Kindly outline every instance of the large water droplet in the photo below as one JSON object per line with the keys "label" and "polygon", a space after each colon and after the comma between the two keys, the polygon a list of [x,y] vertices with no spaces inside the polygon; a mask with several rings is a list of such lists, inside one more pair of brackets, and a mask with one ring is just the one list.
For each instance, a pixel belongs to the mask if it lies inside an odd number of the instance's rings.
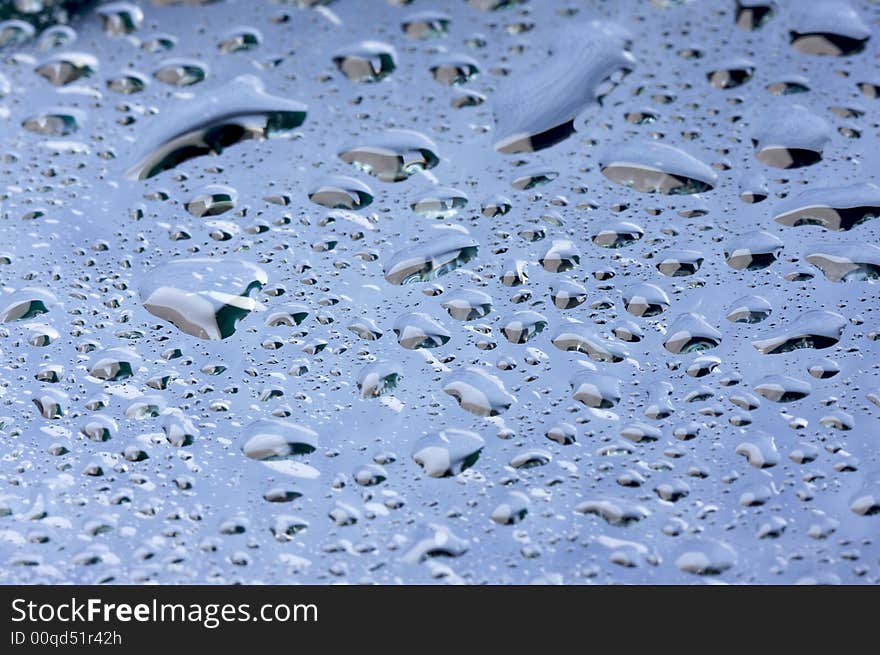
{"label": "large water droplet", "polygon": [[668,145],[651,142],[642,142],[617,145],[607,149],[600,159],[601,172],[612,181],[645,193],[678,194],[691,194],[709,191],[716,185],[717,175],[709,166],[683,151]]}
{"label": "large water droplet", "polygon": [[141,156],[134,157],[136,162],[127,172],[128,178],[145,179],[175,167],[193,158],[209,154],[219,154],[225,149],[245,139],[262,139],[283,136],[302,124],[306,116],[306,106],[300,103],[266,94],[259,78],[247,75],[237,78],[227,85],[195,100],[183,103],[175,109],[173,119],[154,122],[154,127],[141,138],[146,145]]}
{"label": "large water droplet", "polygon": [[267,283],[267,276],[259,267],[248,262],[232,259],[191,258],[166,262],[148,272],[141,283],[140,294],[145,309],[154,315],[170,322],[183,332],[204,339],[217,340],[227,338],[235,332],[236,324],[256,307],[256,301],[250,297],[250,293]]}

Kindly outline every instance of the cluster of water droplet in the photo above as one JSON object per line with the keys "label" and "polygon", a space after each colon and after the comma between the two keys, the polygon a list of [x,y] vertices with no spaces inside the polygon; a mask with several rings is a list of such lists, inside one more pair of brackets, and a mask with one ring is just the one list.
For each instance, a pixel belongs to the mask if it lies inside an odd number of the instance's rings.
{"label": "cluster of water droplet", "polygon": [[71,24],[19,16],[0,22],[0,227],[0,582],[565,582],[877,582],[880,576],[880,401],[878,300],[880,129],[880,5],[870,2],[751,0],[588,3],[512,0],[199,2],[105,3]]}

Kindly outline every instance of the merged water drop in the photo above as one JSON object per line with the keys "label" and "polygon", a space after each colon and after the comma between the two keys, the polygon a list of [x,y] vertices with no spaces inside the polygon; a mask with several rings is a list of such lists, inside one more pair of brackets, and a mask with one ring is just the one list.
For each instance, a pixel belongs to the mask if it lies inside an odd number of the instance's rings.
{"label": "merged water drop", "polygon": [[140,295],[144,309],[156,316],[171,323],[182,332],[204,339],[217,340],[227,338],[234,333],[238,322],[256,308],[256,301],[249,296],[253,291],[262,288],[268,281],[266,273],[256,265],[245,261],[233,259],[191,258],[170,261],[156,267],[145,274],[140,287]]}
{"label": "merged water drop", "polygon": [[143,140],[147,144],[141,155],[134,157],[135,163],[127,171],[128,178],[145,179],[174,168],[192,158],[210,154],[218,154],[227,148],[245,139],[262,139],[283,136],[302,124],[306,116],[306,106],[298,102],[272,96],[265,92],[262,82],[256,76],[246,75],[237,78],[221,89],[181,105],[174,114],[174,120],[157,122]]}
{"label": "merged water drop", "polygon": [[396,253],[386,265],[384,274],[387,281],[396,285],[409,284],[436,279],[466,264],[477,256],[478,250],[478,243],[468,235],[456,232],[439,235],[425,243],[410,247]]}

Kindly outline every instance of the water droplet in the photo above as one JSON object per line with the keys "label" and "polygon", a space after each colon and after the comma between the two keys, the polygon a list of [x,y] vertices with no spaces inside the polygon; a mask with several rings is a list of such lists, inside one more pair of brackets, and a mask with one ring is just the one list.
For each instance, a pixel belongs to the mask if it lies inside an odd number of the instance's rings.
{"label": "water droplet", "polygon": [[270,419],[260,419],[247,426],[245,433],[247,439],[241,447],[245,456],[251,459],[262,461],[281,460],[313,452],[317,448],[318,435],[313,430],[292,422]]}
{"label": "water droplet", "polygon": [[154,315],[170,322],[183,332],[204,339],[225,339],[234,333],[238,322],[256,308],[256,301],[248,296],[253,290],[261,288],[267,281],[267,275],[256,265],[239,260],[199,258],[168,261],[146,273],[140,288],[140,295],[145,309]]}
{"label": "water droplet", "polygon": [[388,130],[379,137],[368,138],[343,148],[339,153],[340,159],[377,178],[384,182],[399,182],[408,178],[417,172],[435,167],[440,162],[437,152],[437,147],[430,139],[416,131],[408,130]]}
{"label": "water droplet", "polygon": [[451,428],[426,435],[417,440],[414,446],[412,455],[413,459],[423,470],[428,477],[446,477],[456,475],[473,466],[476,462],[486,442],[477,434],[470,431]]}
{"label": "water droplet", "polygon": [[717,181],[717,175],[709,166],[683,151],[668,145],[651,142],[617,144],[606,150],[599,162],[603,174],[614,182],[644,193],[681,194],[703,193],[712,189]]}
{"label": "water droplet", "polygon": [[342,73],[351,81],[372,83],[380,81],[392,73],[396,67],[396,54],[394,48],[385,43],[374,41],[366,41],[341,49],[333,57],[333,62]]}
{"label": "water droplet", "polygon": [[499,378],[475,367],[468,367],[451,372],[443,381],[443,391],[457,400],[461,408],[478,416],[495,416],[508,410],[515,401],[514,397],[508,392]]}
{"label": "water droplet", "polygon": [[301,103],[272,96],[264,91],[262,82],[254,76],[241,76],[214,92],[179,107],[172,121],[154,122],[154,128],[142,139],[148,145],[127,173],[128,177],[135,179],[145,179],[175,167],[193,158],[209,154],[220,154],[224,149],[246,139],[279,137],[288,134],[305,121],[306,109]]}

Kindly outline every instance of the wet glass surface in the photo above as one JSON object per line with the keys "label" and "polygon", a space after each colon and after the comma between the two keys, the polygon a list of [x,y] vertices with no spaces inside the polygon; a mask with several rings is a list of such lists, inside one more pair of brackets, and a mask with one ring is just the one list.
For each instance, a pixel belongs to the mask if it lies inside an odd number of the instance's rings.
{"label": "wet glass surface", "polygon": [[880,320],[878,316],[880,173],[880,5],[869,1],[572,2],[493,0],[156,2],[85,6],[65,25],[56,14],[2,15],[0,28],[0,583],[796,583],[876,583],[880,574]]}

